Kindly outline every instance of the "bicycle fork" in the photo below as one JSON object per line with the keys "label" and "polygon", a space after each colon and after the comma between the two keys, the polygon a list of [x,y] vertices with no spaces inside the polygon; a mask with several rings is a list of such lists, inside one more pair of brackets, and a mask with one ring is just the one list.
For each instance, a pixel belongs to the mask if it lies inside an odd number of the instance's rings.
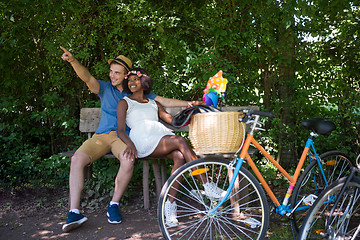
{"label": "bicycle fork", "polygon": [[[245,159],[245,154],[248,150],[251,142],[252,137],[248,136],[252,136],[257,127],[258,119],[259,121],[259,116],[256,116],[254,122],[253,126],[252,126],[247,138],[246,138],[245,142],[241,151],[240,157],[236,158],[237,160],[235,167],[234,173],[231,180],[225,196],[217,205],[215,208],[210,211],[209,210],[208,216],[210,216],[210,217],[215,215],[217,210],[218,210],[227,199],[230,195],[236,180],[238,174],[243,163]],[[230,164],[229,167],[232,167],[232,164]],[[241,150],[239,149],[237,153]]]}
{"label": "bicycle fork", "polygon": [[231,190],[232,190],[236,180],[237,176],[244,161],[244,158],[238,158],[238,160],[236,164],[233,176],[231,180],[228,188],[226,192],[226,194],[222,199],[216,206],[215,208],[210,211],[209,211],[208,215],[210,216],[214,216],[216,213],[216,212],[228,198],[230,196]]}
{"label": "bicycle fork", "polygon": [[[213,209],[209,211],[207,215],[210,217],[212,217],[216,216],[216,212],[228,198],[230,195],[235,183],[237,176],[244,161],[244,158],[237,158],[237,162],[235,168],[234,173],[229,185],[228,190],[227,188],[226,194],[222,199]],[[261,222],[255,219],[250,217],[242,220],[244,223],[245,224],[252,228],[256,228],[261,226]]]}

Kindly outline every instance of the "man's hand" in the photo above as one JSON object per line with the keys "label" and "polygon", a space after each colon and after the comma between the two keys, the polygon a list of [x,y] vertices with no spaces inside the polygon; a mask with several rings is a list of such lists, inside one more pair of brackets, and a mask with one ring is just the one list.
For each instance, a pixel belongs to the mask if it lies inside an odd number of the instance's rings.
{"label": "man's hand", "polygon": [[66,49],[64,47],[60,46],[60,47],[64,52],[62,56],[62,58],[63,60],[68,62],[70,63],[74,61],[75,61],[75,57]]}

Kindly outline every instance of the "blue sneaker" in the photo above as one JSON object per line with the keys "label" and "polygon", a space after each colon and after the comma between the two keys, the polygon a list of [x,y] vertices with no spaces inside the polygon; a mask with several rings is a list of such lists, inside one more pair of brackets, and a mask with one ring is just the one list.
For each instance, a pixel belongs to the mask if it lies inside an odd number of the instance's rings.
{"label": "blue sneaker", "polygon": [[107,209],[108,222],[112,224],[120,224],[122,219],[121,218],[120,212],[119,210],[119,206],[115,204],[111,204],[113,205],[109,205]]}
{"label": "blue sneaker", "polygon": [[69,212],[67,216],[68,218],[66,224],[63,225],[62,229],[64,232],[68,232],[80,226],[81,225],[86,221],[87,221],[87,218],[85,217],[80,213],[78,214],[73,212]]}

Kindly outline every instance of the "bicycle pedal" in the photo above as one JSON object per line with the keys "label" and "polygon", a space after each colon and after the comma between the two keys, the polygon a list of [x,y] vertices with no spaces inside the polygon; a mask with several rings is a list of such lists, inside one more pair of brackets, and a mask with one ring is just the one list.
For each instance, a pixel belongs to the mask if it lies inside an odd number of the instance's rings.
{"label": "bicycle pedal", "polygon": [[304,204],[308,206],[312,206],[315,201],[316,201],[317,197],[317,196],[313,194],[309,194],[311,195],[306,196],[304,200],[303,201]]}
{"label": "bicycle pedal", "polygon": [[261,226],[261,222],[253,218],[249,218],[244,220],[245,225],[246,225],[252,228],[260,227]]}
{"label": "bicycle pedal", "polygon": [[273,214],[276,213],[276,208],[274,204],[273,203],[272,201],[270,204],[269,202],[269,212],[271,216]]}

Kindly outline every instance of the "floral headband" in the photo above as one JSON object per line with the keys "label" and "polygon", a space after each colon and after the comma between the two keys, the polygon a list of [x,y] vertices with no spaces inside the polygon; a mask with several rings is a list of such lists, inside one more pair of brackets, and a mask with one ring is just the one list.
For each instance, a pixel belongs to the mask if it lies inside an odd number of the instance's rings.
{"label": "floral headband", "polygon": [[133,71],[130,71],[126,74],[124,78],[126,79],[131,75],[137,75],[138,77],[147,76],[147,75],[142,73],[139,71],[131,70]]}

